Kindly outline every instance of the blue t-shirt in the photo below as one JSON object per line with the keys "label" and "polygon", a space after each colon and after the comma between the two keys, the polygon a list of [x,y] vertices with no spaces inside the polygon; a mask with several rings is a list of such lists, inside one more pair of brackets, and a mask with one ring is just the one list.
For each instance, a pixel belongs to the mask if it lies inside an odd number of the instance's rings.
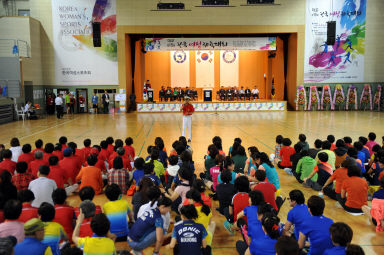
{"label": "blue t-shirt", "polygon": [[161,180],[155,175],[151,175],[153,174],[149,175],[143,175],[146,177],[150,178],[156,186],[159,186],[161,184]]}
{"label": "blue t-shirt", "polygon": [[329,228],[333,224],[333,220],[324,216],[312,216],[303,223],[302,228],[300,232],[304,234],[308,238],[310,242],[310,246],[309,250],[308,255],[322,255],[325,250],[333,247],[330,235]]}
{"label": "blue t-shirt", "polygon": [[364,148],[360,151],[364,153],[365,157],[365,162],[363,163],[367,163],[369,161],[370,157],[370,153],[368,148],[364,147],[362,147]]}
{"label": "blue t-shirt", "polygon": [[264,163],[261,165],[264,167],[266,175],[267,178],[270,183],[274,184],[274,185],[277,190],[280,189],[279,178],[276,169],[274,167],[270,167],[268,164]]}
{"label": "blue t-shirt", "polygon": [[362,164],[360,167],[361,168],[361,172],[362,174],[365,173],[365,166],[364,164],[366,159],[365,156],[364,152],[360,151],[358,151],[357,158],[361,160]]}
{"label": "blue t-shirt", "polygon": [[202,224],[196,223],[191,220],[187,220],[175,226],[171,237],[176,239],[179,246],[179,251],[177,254],[190,255],[194,255],[203,254],[201,249],[202,245],[202,240],[206,238],[208,234],[206,230]]}
{"label": "blue t-shirt", "polygon": [[158,208],[157,208],[146,211],[141,217],[140,216],[137,220],[133,225],[128,235],[133,241],[138,242],[139,242],[149,234],[156,230],[157,227],[163,228],[163,220],[161,216],[161,214]]}
{"label": "blue t-shirt", "polygon": [[94,105],[98,104],[98,96],[92,96],[92,104],[96,104]]}
{"label": "blue t-shirt", "polygon": [[272,239],[267,235],[266,235],[262,229],[262,226],[260,222],[252,228],[248,228],[248,235],[251,239],[251,243],[249,247],[251,254],[264,255],[274,255],[276,254],[275,249],[275,244],[277,241],[276,239]]}
{"label": "blue t-shirt", "polygon": [[258,211],[258,206],[253,205],[245,207],[243,211],[245,216],[247,217],[248,225],[248,229],[250,229],[256,227],[260,227],[258,226],[262,223],[258,220],[257,209]]}
{"label": "blue t-shirt", "polygon": [[384,188],[382,189],[381,189],[377,191],[373,194],[372,199],[376,198],[379,199],[384,199]]}
{"label": "blue t-shirt", "polygon": [[[232,171],[232,178],[230,182],[232,184],[234,184],[236,177],[237,174],[236,173]],[[218,177],[218,183],[221,184],[224,182],[221,180],[221,172]]]}
{"label": "blue t-shirt", "polygon": [[330,249],[325,250],[323,254],[324,255],[345,255],[346,253],[346,247],[344,246],[336,246]]}
{"label": "blue t-shirt", "polygon": [[136,169],[133,173],[133,178],[136,182],[137,187],[138,186],[141,180],[144,176],[144,170],[140,169]]}
{"label": "blue t-shirt", "polygon": [[[45,244],[35,238],[29,237],[25,237],[24,241],[17,244],[14,249],[14,254],[17,255],[24,255],[27,253],[30,255],[40,255],[45,254],[45,252],[49,246]],[[49,250],[51,250],[50,247]]]}
{"label": "blue t-shirt", "polygon": [[371,185],[375,185],[379,186],[380,184],[379,177],[381,173],[383,170],[380,166],[379,162],[375,162],[374,164],[376,168],[374,171],[373,181],[372,181]]}
{"label": "blue t-shirt", "polygon": [[297,240],[299,239],[299,234],[303,226],[304,221],[305,221],[311,217],[310,213],[309,213],[307,205],[303,204],[297,204],[299,205],[295,205],[288,213],[287,217],[287,221],[291,222],[294,226],[294,233]]}

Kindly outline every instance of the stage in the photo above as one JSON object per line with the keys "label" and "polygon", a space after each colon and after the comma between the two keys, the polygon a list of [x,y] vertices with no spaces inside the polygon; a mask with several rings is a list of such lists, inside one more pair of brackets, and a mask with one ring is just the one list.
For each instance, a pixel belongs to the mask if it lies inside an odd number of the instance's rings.
{"label": "stage", "polygon": [[[285,112],[287,109],[287,101],[271,100],[257,100],[255,101],[217,101],[209,102],[197,101],[191,102],[195,108],[195,112],[244,112],[267,111],[276,111]],[[141,113],[166,112],[179,112],[183,102],[177,101],[173,101],[171,102],[145,102],[137,103],[137,112]]]}

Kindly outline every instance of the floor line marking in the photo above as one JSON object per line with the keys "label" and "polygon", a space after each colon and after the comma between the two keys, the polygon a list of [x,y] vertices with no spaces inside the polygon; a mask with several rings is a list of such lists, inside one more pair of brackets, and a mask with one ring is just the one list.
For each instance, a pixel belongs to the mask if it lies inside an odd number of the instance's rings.
{"label": "floor line marking", "polygon": [[140,156],[143,148],[145,144],[149,134],[153,126],[154,122],[155,121],[152,121],[150,129],[148,131],[144,141],[141,147],[140,151],[138,155]]}

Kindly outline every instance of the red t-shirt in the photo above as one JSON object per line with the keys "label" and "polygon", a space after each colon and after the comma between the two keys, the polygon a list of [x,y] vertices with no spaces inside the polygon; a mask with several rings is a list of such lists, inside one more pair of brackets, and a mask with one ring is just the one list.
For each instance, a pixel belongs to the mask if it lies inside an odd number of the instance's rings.
{"label": "red t-shirt", "polygon": [[99,159],[103,161],[107,160],[108,159],[108,155],[109,155],[107,150],[105,149],[101,149],[100,154],[99,152],[98,159]]}
{"label": "red t-shirt", "polygon": [[125,145],[124,147],[125,151],[125,155],[129,158],[128,156],[130,155],[132,159],[133,160],[134,160],[135,154],[135,149],[130,145]]}
{"label": "red t-shirt", "polygon": [[91,237],[93,236],[93,232],[91,228],[91,223],[92,217],[88,217],[90,218],[85,218],[80,227],[79,237]]}
{"label": "red t-shirt", "polygon": [[294,154],[295,152],[294,148],[290,146],[283,146],[280,151],[280,156],[282,160],[281,161],[280,165],[284,167],[290,167],[292,166],[292,162],[290,160],[290,156]]}
{"label": "red t-shirt", "polygon": [[340,168],[336,169],[330,178],[332,181],[336,180],[335,191],[335,192],[339,194],[341,193],[342,185],[344,181],[345,180],[349,178],[347,172],[349,171],[345,168]]}
{"label": "red t-shirt", "polygon": [[60,166],[56,165],[57,166],[50,166],[50,171],[48,177],[50,179],[51,179],[55,181],[58,188],[64,188],[64,185],[67,181],[66,177],[65,172]]}
{"label": "red t-shirt", "polygon": [[79,156],[79,157],[81,161],[81,165],[85,162],[86,158],[83,150],[79,149],[76,148],[75,156]]}
{"label": "red t-shirt", "polygon": [[18,220],[19,221],[24,223],[33,218],[38,218],[38,208],[32,207],[30,203],[23,203],[22,206],[22,212]]}
{"label": "red t-shirt", "polygon": [[330,150],[333,151],[337,148],[335,144],[331,143],[331,147]]}
{"label": "red t-shirt", "polygon": [[278,209],[276,203],[275,196],[275,192],[277,191],[276,187],[272,184],[267,182],[261,182],[255,186],[254,189],[254,190],[258,190],[262,192],[264,196],[266,202],[272,205],[275,210],[277,211]]}
{"label": "red t-shirt", "polygon": [[54,150],[52,154],[58,157],[60,161],[61,160],[64,158],[63,152],[58,150]]}
{"label": "red t-shirt", "polygon": [[6,170],[8,171],[13,175],[15,171],[16,167],[16,162],[14,162],[10,159],[5,159],[1,162],[0,163],[0,174],[4,171],[2,170]]}
{"label": "red t-shirt", "polygon": [[62,153],[68,146],[66,144],[62,144]]}
{"label": "red t-shirt", "polygon": [[192,115],[194,111],[194,108],[192,104],[184,104],[182,108],[183,114],[183,115],[188,116]]}
{"label": "red t-shirt", "polygon": [[108,155],[107,159],[114,151],[114,146],[112,144],[108,144],[107,150],[108,154]]}
{"label": "red t-shirt", "polygon": [[49,158],[54,155],[52,154],[54,153],[44,153],[43,158],[43,159],[45,162],[49,162]]}
{"label": "red t-shirt", "polygon": [[[201,195],[201,199],[203,200],[204,204],[209,206],[211,209],[211,200],[209,196],[205,195],[205,193],[200,193]],[[185,199],[184,203],[182,204],[184,205],[188,205],[190,204],[188,199]],[[194,203],[195,206],[202,206],[201,203]]]}
{"label": "red t-shirt", "polygon": [[[131,167],[129,159],[124,156],[122,157],[123,163],[123,167],[124,169],[128,169],[130,172],[132,169],[132,167]],[[109,162],[109,167],[110,169],[113,168],[113,162],[114,160],[118,155],[115,151],[109,158],[108,164]]]}
{"label": "red t-shirt", "polygon": [[25,162],[29,165],[27,166],[30,166],[30,161],[31,163],[34,159],[34,155],[31,153],[22,153],[18,158],[18,162],[24,161]]}
{"label": "red t-shirt", "polygon": [[81,149],[84,155],[85,161],[87,160],[88,156],[89,156],[92,149],[91,147],[85,147]]}
{"label": "red t-shirt", "polygon": [[36,148],[33,150],[32,151],[33,156],[35,152],[38,151],[42,151],[44,154],[44,150],[41,148]]}
{"label": "red t-shirt", "polygon": [[361,209],[362,205],[367,205],[367,196],[368,186],[367,182],[363,179],[359,177],[353,176],[354,177],[350,177],[344,181],[342,185],[342,189],[346,191],[347,195],[347,199],[345,205],[352,208]]}
{"label": "red t-shirt", "polygon": [[41,159],[36,159],[30,163],[31,167],[31,171],[34,177],[37,178],[37,174],[40,166],[43,165],[47,165],[48,167],[48,162],[45,161]]}
{"label": "red t-shirt", "polygon": [[55,205],[55,217],[52,222],[56,222],[62,225],[69,238],[71,239],[73,230],[74,218],[74,208],[70,206],[66,205]]}
{"label": "red t-shirt", "polygon": [[80,169],[78,168],[76,159],[72,157],[64,157],[64,159],[59,162],[59,166],[65,171],[66,180],[66,184],[69,177],[70,179],[71,177],[72,183],[75,183],[75,181],[77,174],[78,174]]}

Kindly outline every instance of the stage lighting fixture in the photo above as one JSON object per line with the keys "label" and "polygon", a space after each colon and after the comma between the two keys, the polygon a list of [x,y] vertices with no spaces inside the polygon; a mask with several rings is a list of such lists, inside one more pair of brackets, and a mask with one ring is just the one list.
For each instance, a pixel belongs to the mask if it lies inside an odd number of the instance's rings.
{"label": "stage lighting fixture", "polygon": [[229,5],[229,0],[202,0],[202,4],[203,6],[208,5]]}
{"label": "stage lighting fixture", "polygon": [[253,4],[273,4],[274,2],[274,0],[247,0],[247,4],[250,4],[248,5]]}
{"label": "stage lighting fixture", "polygon": [[185,9],[185,4],[180,2],[178,3],[163,3],[159,2],[157,5],[157,9],[160,10],[176,10]]}

